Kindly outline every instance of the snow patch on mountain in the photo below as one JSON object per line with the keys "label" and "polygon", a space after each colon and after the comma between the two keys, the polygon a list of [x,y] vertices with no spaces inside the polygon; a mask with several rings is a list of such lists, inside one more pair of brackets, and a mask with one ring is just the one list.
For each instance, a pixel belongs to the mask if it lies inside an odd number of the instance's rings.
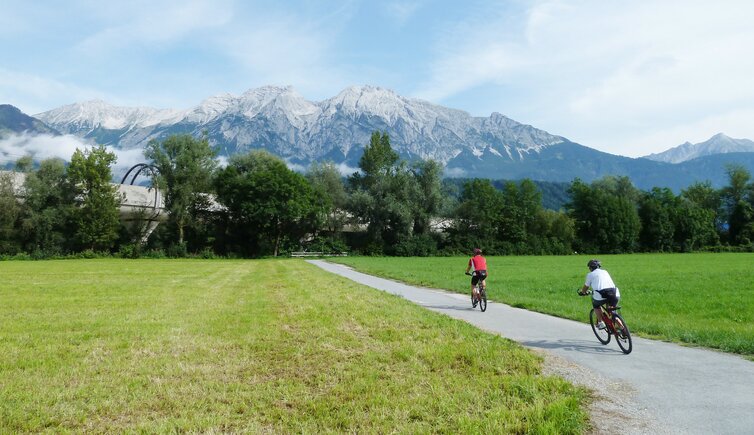
{"label": "snow patch on mountain", "polygon": [[722,154],[738,152],[754,152],[754,141],[746,139],[736,139],[729,137],[722,133],[718,133],[706,141],[694,144],[687,142],[676,147],[670,149],[661,153],[651,154],[643,157],[648,159],[658,161],[670,163],[679,163],[701,157],[716,154]]}
{"label": "snow patch on mountain", "polygon": [[80,130],[92,130],[99,127],[111,130],[117,130],[138,127],[149,127],[174,118],[181,112],[171,109],[164,109],[160,110],[146,107],[124,107],[112,105],[100,100],[92,100],[87,102],[71,104],[44,113],[44,116],[34,116],[50,125],[67,126],[61,131]]}
{"label": "snow patch on mountain", "polygon": [[473,117],[466,112],[437,105],[423,100],[403,97],[388,89],[366,85],[346,88],[332,98],[317,102],[308,101],[292,87],[266,86],[249,90],[238,96],[223,94],[207,98],[195,107],[185,110],[116,107],[101,101],[92,101],[70,105],[35,115],[39,119],[62,132],[74,134],[121,148],[141,148],[153,139],[162,139],[177,132],[198,136],[206,132],[210,141],[225,155],[257,148],[264,148],[294,164],[302,164],[325,159],[353,165],[375,130],[389,133],[393,148],[406,158],[435,159],[444,164],[466,151],[478,158],[522,158],[565,139],[517,122],[495,112],[489,118]]}

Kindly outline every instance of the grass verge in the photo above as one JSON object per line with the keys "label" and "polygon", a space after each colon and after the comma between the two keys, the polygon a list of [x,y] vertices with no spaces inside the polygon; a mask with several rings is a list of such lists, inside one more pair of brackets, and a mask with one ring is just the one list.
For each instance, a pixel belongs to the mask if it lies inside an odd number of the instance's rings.
{"label": "grass verge", "polygon": [[465,323],[423,309],[397,297],[360,286],[297,260],[128,260],[102,259],[1,263],[0,298],[0,432],[225,432],[340,433],[345,432],[472,433],[582,433],[588,424],[584,408],[588,393],[559,378],[540,375],[541,359],[511,341],[481,331]]}
{"label": "grass verge", "polygon": [[[648,337],[703,346],[752,357],[754,350],[754,253],[700,253],[696,254],[641,254],[601,256],[603,267],[610,272],[621,293],[622,313],[633,333]],[[589,298],[578,298],[576,291],[584,282],[589,256],[560,256],[488,257],[488,298],[515,306],[580,321],[588,322]],[[463,273],[468,257],[412,258],[364,257],[339,257],[331,260],[349,265],[361,271],[419,285],[467,293],[470,280]]]}

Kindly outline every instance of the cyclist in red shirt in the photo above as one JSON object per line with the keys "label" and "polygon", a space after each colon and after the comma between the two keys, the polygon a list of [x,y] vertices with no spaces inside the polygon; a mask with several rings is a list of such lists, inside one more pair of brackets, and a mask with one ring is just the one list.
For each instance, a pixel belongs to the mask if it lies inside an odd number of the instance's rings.
{"label": "cyclist in red shirt", "polygon": [[466,269],[466,273],[472,272],[471,285],[472,298],[473,302],[472,306],[476,308],[476,301],[478,297],[477,291],[475,286],[480,279],[482,282],[482,286],[486,291],[486,284],[487,270],[486,259],[482,255],[482,250],[479,248],[473,248],[473,256],[469,261]]}

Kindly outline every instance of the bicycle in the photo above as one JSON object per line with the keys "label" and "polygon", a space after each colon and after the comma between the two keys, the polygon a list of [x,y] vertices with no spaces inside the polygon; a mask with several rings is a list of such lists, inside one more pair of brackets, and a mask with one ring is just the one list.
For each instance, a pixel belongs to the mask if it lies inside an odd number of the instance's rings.
{"label": "bicycle", "polygon": [[[615,336],[618,345],[624,354],[629,354],[632,350],[632,341],[629,329],[625,321],[619,312],[620,306],[608,306],[604,304],[599,307],[602,312],[605,328],[601,329],[597,327],[598,319],[593,307],[589,315],[591,328],[596,337],[603,345],[607,345],[610,341],[612,336]],[[584,296],[592,294],[592,290],[583,294],[579,291],[579,296]]]}
{"label": "bicycle", "polygon": [[[487,308],[487,300],[486,291],[482,283],[481,279],[477,281],[475,288],[476,287],[478,295],[478,298],[475,298],[473,292],[471,296],[472,308],[475,308],[478,304],[482,312],[485,312]],[[466,272],[466,276],[467,275],[471,276],[471,273]]]}

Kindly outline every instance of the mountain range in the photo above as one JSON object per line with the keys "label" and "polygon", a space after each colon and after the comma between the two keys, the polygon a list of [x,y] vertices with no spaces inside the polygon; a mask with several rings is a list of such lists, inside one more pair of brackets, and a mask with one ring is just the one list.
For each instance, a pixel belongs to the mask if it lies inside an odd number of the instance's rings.
{"label": "mountain range", "polygon": [[754,152],[754,141],[746,139],[735,139],[727,136],[722,133],[718,133],[706,141],[694,144],[688,142],[660,153],[652,154],[644,157],[651,160],[672,163],[679,163],[701,157],[719,154],[746,152]]}
{"label": "mountain range", "polygon": [[[192,108],[184,110],[113,106],[102,101],[92,101],[72,104],[34,115],[47,128],[62,134],[71,134],[101,144],[127,150],[142,148],[152,139],[161,140],[173,134],[184,133],[199,136],[206,133],[211,144],[224,156],[261,148],[281,157],[292,167],[304,167],[314,161],[332,161],[343,166],[345,170],[354,170],[373,131],[387,132],[394,149],[406,160],[433,159],[445,165],[445,175],[451,177],[478,177],[512,180],[526,178],[543,181],[569,182],[576,177],[588,182],[606,175],[628,176],[638,188],[669,187],[677,191],[695,182],[708,180],[718,187],[727,184],[726,163],[739,163],[754,173],[754,151],[730,153],[739,149],[718,147],[715,152],[710,144],[690,147],[694,152],[650,155],[645,158],[631,158],[604,153],[495,113],[487,117],[474,117],[463,111],[445,107],[422,100],[403,97],[390,90],[372,86],[348,87],[332,98],[317,102],[308,101],[291,87],[267,86],[250,90],[238,96],[228,94],[211,97]],[[716,135],[714,143],[723,143],[725,136]]]}
{"label": "mountain range", "polygon": [[0,104],[0,138],[7,134],[30,132],[34,134],[44,134],[55,135],[60,134],[48,126],[43,122],[22,112],[17,108],[11,105],[5,104]]}

